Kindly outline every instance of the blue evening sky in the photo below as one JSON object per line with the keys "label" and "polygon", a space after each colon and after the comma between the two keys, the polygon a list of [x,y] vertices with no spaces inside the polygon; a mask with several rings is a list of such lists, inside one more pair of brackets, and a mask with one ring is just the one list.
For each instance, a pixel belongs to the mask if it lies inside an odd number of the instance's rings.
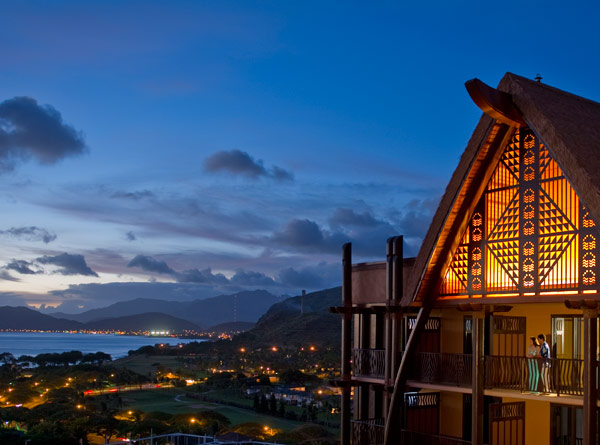
{"label": "blue evening sky", "polygon": [[143,296],[184,300],[262,287],[278,295],[339,285],[341,243],[353,241],[355,262],[383,259],[386,237],[405,234],[407,255],[415,255],[438,201],[481,114],[466,93],[463,82],[476,76],[494,87],[507,70],[533,79],[539,72],[547,84],[600,101],[599,8],[592,2],[431,2],[222,1],[6,1],[0,15],[0,211],[3,216],[0,225],[0,304],[60,304],[67,313]]}

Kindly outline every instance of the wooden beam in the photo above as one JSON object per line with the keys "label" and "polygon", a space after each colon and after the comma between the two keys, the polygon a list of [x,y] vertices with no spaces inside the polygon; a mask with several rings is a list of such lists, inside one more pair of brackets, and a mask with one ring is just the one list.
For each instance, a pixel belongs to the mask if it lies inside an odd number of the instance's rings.
{"label": "wooden beam", "polygon": [[583,445],[589,445],[596,444],[597,426],[597,417],[598,383],[596,379],[597,357],[597,309],[583,309],[584,337],[584,372],[583,376],[584,380],[583,411]]}
{"label": "wooden beam", "polygon": [[[403,236],[398,236],[393,238],[392,245],[392,250],[393,254],[392,261],[392,282],[393,280],[392,292],[390,300],[388,301],[389,309],[398,308],[403,297],[404,282],[403,277],[404,258],[403,255]],[[391,371],[389,380],[386,381],[386,385],[393,385],[394,377],[399,365],[398,361],[400,348],[400,334],[402,315],[402,311],[390,311],[391,329],[391,336],[392,340],[391,347]]]}
{"label": "wooden beam", "polygon": [[[352,305],[352,282],[351,278],[352,268],[352,247],[351,243],[345,243],[342,249],[342,302],[345,309],[342,320],[341,371],[342,380],[351,382],[351,324],[352,315],[351,311]],[[350,405],[351,386],[346,386],[342,389],[341,424],[341,445],[350,445],[351,440],[350,419],[351,414]]]}
{"label": "wooden beam", "polygon": [[473,101],[482,111],[491,117],[507,125],[519,128],[525,126],[526,124],[520,112],[512,100],[512,96],[508,93],[502,92],[484,83],[480,80],[475,78],[466,82],[465,85],[468,92]]}

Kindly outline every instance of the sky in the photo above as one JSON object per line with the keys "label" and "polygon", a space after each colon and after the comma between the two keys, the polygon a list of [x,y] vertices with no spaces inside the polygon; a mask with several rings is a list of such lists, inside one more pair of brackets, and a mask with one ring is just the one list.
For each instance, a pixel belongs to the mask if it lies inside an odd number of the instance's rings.
{"label": "sky", "polygon": [[599,102],[600,98],[600,38],[597,33],[600,9],[594,2],[458,2],[203,1],[6,1],[0,16],[0,288],[0,305],[27,305],[72,313],[140,297],[188,300],[260,288],[281,296],[336,286],[341,283],[341,245],[352,241],[354,262],[383,260],[387,237],[404,234],[406,256],[415,256],[441,196],[481,114],[466,92],[463,82],[476,77],[495,87],[507,70],[532,79],[539,73],[545,83]]}

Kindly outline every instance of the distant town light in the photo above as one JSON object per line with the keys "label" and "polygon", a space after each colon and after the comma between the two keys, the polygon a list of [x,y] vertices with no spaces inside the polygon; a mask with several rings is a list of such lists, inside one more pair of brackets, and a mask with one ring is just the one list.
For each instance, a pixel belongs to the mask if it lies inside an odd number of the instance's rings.
{"label": "distant town light", "polygon": [[272,351],[276,352],[278,350],[277,347],[273,346],[272,349]]}

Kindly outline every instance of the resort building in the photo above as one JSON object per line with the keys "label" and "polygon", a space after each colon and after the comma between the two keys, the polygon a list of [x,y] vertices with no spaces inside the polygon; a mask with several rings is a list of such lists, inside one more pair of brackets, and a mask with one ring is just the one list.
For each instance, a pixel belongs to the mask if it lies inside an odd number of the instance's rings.
{"label": "resort building", "polygon": [[475,78],[465,84],[472,99],[484,112],[451,179],[416,258],[403,259],[401,236],[388,241],[386,261],[352,265],[350,244],[343,246],[343,305],[331,309],[342,316],[342,377],[335,383],[343,389],[341,445],[354,444],[593,444],[598,443],[598,303],[600,296],[600,104],[508,72],[495,90]]}

